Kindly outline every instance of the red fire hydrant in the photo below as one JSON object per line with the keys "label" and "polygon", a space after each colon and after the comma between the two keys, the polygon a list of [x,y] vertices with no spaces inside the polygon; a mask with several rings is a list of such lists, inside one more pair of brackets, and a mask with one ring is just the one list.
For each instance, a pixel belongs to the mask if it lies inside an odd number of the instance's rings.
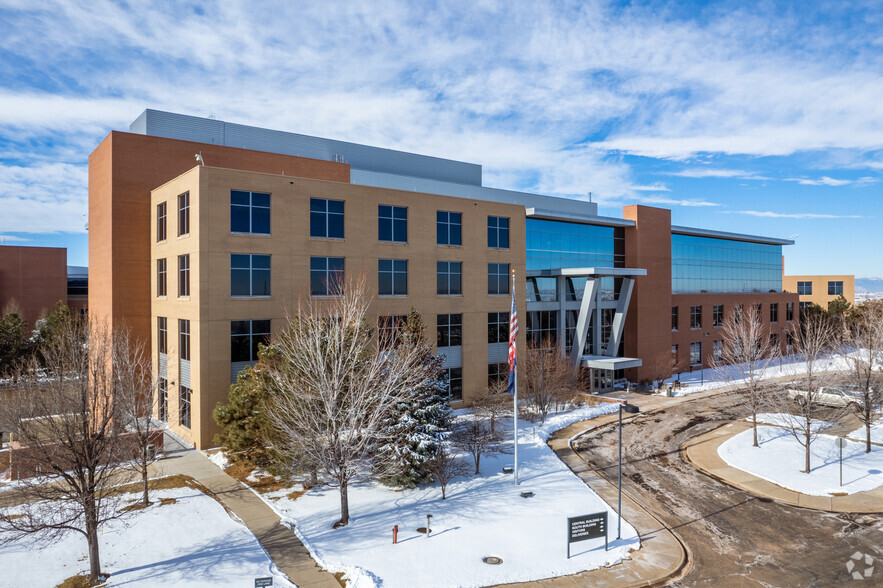
{"label": "red fire hydrant", "polygon": [[395,525],[392,530],[393,534],[393,544],[397,544],[397,539],[398,529],[399,529],[398,525]]}

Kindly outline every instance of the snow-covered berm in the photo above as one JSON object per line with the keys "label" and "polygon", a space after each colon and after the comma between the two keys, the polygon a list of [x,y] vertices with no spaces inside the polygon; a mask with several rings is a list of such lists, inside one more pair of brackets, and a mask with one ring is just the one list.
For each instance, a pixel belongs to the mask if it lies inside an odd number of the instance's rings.
{"label": "snow-covered berm", "polygon": [[820,433],[811,444],[811,474],[802,473],[805,461],[805,449],[786,428],[758,425],[759,447],[752,447],[752,430],[748,429],[723,442],[718,449],[719,456],[731,466],[747,472],[783,487],[808,495],[826,496],[835,493],[849,494],[871,490],[883,484],[883,447],[874,447],[872,453],[864,453],[864,443],[850,441],[843,449],[843,486],[840,486],[840,450],[835,443],[837,437]]}
{"label": "snow-covered berm", "polygon": [[[287,490],[261,495],[295,529],[320,564],[331,571],[343,571],[353,587],[404,587],[479,586],[531,580],[575,573],[615,563],[640,544],[634,528],[623,520],[621,541],[616,541],[616,513],[562,463],[544,442],[551,430],[616,409],[616,405],[601,405],[551,417],[542,428],[526,421],[519,421],[519,457],[520,485],[515,487],[512,474],[502,474],[502,467],[513,464],[513,455],[481,459],[481,475],[455,479],[448,487],[445,501],[437,484],[399,492],[376,483],[353,484],[349,489],[350,524],[336,531],[330,527],[339,517],[339,493],[337,487],[318,487],[293,501],[285,497]],[[567,517],[608,511],[610,550],[605,552],[602,538],[573,544],[571,560],[566,559]],[[427,514],[432,514],[430,538],[416,532],[417,527],[425,527]],[[488,555],[503,558],[502,565],[487,565],[481,560]],[[392,545],[392,526],[399,525],[398,545]],[[533,498],[521,498],[522,491],[533,491]],[[461,456],[471,466],[471,457]],[[510,427],[511,418],[502,426]]]}
{"label": "snow-covered berm", "polygon": [[[275,586],[293,586],[277,569],[253,535],[245,526],[231,519],[222,506],[211,498],[191,488],[156,490],[150,495],[153,502],[170,497],[178,502],[161,506],[155,505],[136,513],[126,521],[115,521],[103,528],[99,538],[103,570],[112,576],[104,586],[144,587],[167,586],[194,588],[253,586],[254,578],[273,576]],[[88,571],[89,566],[87,545],[83,535],[71,532],[61,540],[38,549],[24,542],[0,546],[0,584],[7,586],[55,586],[67,578]],[[13,507],[0,512],[13,515],[16,511]],[[141,496],[132,493],[131,498],[135,500]]]}

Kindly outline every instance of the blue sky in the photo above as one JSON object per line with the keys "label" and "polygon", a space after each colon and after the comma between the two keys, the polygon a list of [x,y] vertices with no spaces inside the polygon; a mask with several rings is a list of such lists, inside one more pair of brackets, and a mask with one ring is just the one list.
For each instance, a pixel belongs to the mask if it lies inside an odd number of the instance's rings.
{"label": "blue sky", "polygon": [[860,277],[883,276],[880,228],[883,217],[883,9],[878,2],[691,2],[565,2],[476,0],[472,2],[241,2],[237,0],[145,3],[0,0],[0,243],[68,246],[71,265],[86,265],[87,156],[110,129],[122,130],[147,107],[394,148],[483,164],[485,185],[579,198],[591,192],[603,215],[620,216],[622,204],[641,203],[671,208],[674,224],[784,237],[797,234],[795,246],[785,247],[787,273],[851,273]]}

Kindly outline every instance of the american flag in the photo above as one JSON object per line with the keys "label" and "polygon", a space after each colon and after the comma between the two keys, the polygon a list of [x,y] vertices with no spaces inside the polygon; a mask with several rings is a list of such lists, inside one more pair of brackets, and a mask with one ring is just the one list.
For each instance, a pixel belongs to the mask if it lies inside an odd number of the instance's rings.
{"label": "american flag", "polygon": [[518,322],[515,301],[515,288],[513,287],[511,308],[510,313],[509,340],[508,359],[510,370],[508,385],[508,391],[514,394],[516,362],[516,339],[518,332]]}

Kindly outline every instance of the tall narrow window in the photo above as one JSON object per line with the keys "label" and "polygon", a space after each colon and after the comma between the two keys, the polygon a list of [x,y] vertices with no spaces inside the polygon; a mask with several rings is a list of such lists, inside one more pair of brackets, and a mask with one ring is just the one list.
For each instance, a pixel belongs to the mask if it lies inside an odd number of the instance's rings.
{"label": "tall narrow window", "polygon": [[157,259],[157,297],[163,297],[167,296],[167,258]]}
{"label": "tall narrow window", "polygon": [[168,336],[167,317],[157,317],[157,351],[161,354],[168,354]]}
{"label": "tall narrow window", "polygon": [[786,304],[786,321],[793,321],[794,319],[794,307],[793,302],[789,302],[787,303]]}
{"label": "tall narrow window", "polygon": [[310,236],[320,238],[329,238],[344,239],[344,201],[338,200],[331,200],[315,198],[310,198]]}
{"label": "tall narrow window", "polygon": [[384,205],[378,205],[378,237],[380,241],[395,242],[407,242],[407,208],[403,207]]}
{"label": "tall narrow window", "polygon": [[178,323],[179,329],[179,351],[180,359],[188,361],[191,359],[190,334],[190,320],[183,319],[179,319]]}
{"label": "tall narrow window", "polygon": [[378,270],[379,295],[389,296],[390,295],[407,295],[408,291],[408,261],[397,259],[379,259]]}
{"label": "tall narrow window", "polygon": [[258,343],[266,344],[270,336],[271,320],[240,320],[231,322],[231,362],[256,362],[258,358]]}
{"label": "tall narrow window", "polygon": [[488,263],[488,295],[494,295],[509,294],[509,264],[493,263]]}
{"label": "tall narrow window", "polygon": [[178,297],[186,297],[190,296],[190,254],[178,255]]}
{"label": "tall narrow window", "polygon": [[720,363],[723,359],[723,340],[715,340],[712,342],[713,346],[713,359],[716,363]]}
{"label": "tall narrow window", "polygon": [[488,344],[508,342],[509,334],[509,312],[492,312],[488,314]]}
{"label": "tall narrow window", "polygon": [[342,290],[344,281],[344,257],[310,257],[310,272],[311,296],[334,296],[339,295]]}
{"label": "tall narrow window", "polygon": [[493,248],[500,248],[509,249],[509,218],[502,217],[488,216],[488,247]]}
{"label": "tall narrow window", "polygon": [[461,213],[455,212],[437,211],[437,244],[444,245],[458,246],[462,245],[461,228],[462,217]]}
{"label": "tall narrow window", "polygon": [[713,326],[718,327],[722,326],[724,321],[724,305],[713,305]]}
{"label": "tall narrow window", "polygon": [[192,389],[182,385],[178,388],[180,389],[179,400],[179,424],[184,427],[191,428],[191,416],[192,394]]}
{"label": "tall narrow window", "polygon": [[462,314],[441,314],[437,316],[437,347],[449,347],[462,345]]}
{"label": "tall narrow window", "polygon": [[255,254],[231,254],[231,297],[254,297],[271,295],[271,256]]}
{"label": "tall narrow window", "polygon": [[690,361],[692,366],[698,366],[702,364],[702,347],[701,342],[694,342],[690,344]]}
{"label": "tall narrow window", "polygon": [[231,204],[230,208],[231,228],[231,233],[262,234],[270,235],[270,194],[266,193],[237,190],[231,190]]}
{"label": "tall narrow window", "polygon": [[679,316],[678,307],[673,305],[671,315],[671,329],[674,331],[678,330]]}
{"label": "tall narrow window", "polygon": [[190,205],[189,192],[186,192],[178,196],[178,236],[186,235],[190,233]]}
{"label": "tall narrow window", "polygon": [[157,416],[159,420],[164,422],[168,420],[168,380],[164,377],[159,377],[158,380]]}
{"label": "tall narrow window", "polygon": [[778,322],[778,303],[770,303],[770,323],[774,323]]}
{"label": "tall narrow window", "polygon": [[455,367],[443,370],[446,376],[450,398],[451,401],[457,401],[462,400],[462,367]]}
{"label": "tall narrow window", "polygon": [[691,329],[696,329],[702,327],[702,305],[698,306],[691,306],[690,317],[690,325]]}
{"label": "tall narrow window", "polygon": [[391,349],[397,346],[400,342],[400,333],[405,324],[407,317],[403,315],[378,316],[378,342],[381,349]]}
{"label": "tall narrow window", "polygon": [[488,385],[489,387],[500,382],[505,382],[509,375],[509,366],[507,362],[500,363],[488,364]]}
{"label": "tall narrow window", "polygon": [[437,295],[462,295],[462,286],[461,282],[462,274],[461,262],[449,262],[439,261],[437,264]]}
{"label": "tall narrow window", "polygon": [[167,202],[162,202],[157,205],[157,242],[161,242],[167,239]]}
{"label": "tall narrow window", "polygon": [[742,320],[743,312],[743,305],[738,304],[733,307],[734,319],[734,324],[740,324]]}

